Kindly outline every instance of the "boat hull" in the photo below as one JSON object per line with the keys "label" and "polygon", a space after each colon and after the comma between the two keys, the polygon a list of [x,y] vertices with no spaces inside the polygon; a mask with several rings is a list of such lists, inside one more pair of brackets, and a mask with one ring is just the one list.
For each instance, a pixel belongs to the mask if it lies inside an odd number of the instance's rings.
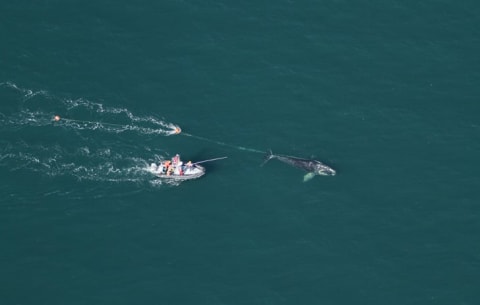
{"label": "boat hull", "polygon": [[174,174],[169,175],[162,173],[156,172],[152,172],[154,175],[163,180],[176,181],[183,181],[188,180],[197,179],[201,177],[205,174],[205,169],[203,166],[197,165],[193,165],[191,169],[186,169],[184,173],[182,175]]}

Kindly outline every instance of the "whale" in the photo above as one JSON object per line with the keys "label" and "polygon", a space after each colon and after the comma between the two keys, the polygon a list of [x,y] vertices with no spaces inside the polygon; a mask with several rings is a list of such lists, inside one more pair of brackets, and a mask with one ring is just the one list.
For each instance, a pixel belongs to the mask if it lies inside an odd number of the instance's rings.
{"label": "whale", "polygon": [[303,180],[305,182],[310,180],[314,177],[318,175],[327,176],[332,176],[336,175],[336,171],[332,168],[325,164],[319,161],[311,159],[306,159],[290,156],[274,154],[271,150],[269,150],[262,165],[265,165],[268,161],[272,159],[276,159],[282,162],[303,170],[308,173],[304,175]]}

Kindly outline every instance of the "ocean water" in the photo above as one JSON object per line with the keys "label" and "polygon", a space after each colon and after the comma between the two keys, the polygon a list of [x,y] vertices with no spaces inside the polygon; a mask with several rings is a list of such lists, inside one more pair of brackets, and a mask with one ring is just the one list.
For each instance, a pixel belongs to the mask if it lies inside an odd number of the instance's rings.
{"label": "ocean water", "polygon": [[[480,4],[474,1],[308,1],[100,1],[89,3],[73,1],[4,1],[0,6],[0,304],[446,304],[480,304],[480,206],[479,178],[480,124]],[[201,179],[174,184],[163,183],[146,171],[149,164],[170,157],[179,152],[184,160],[198,161],[227,155],[228,159],[205,164],[208,173]],[[304,184],[302,171],[274,160],[260,167],[266,150],[278,153],[319,160],[338,170],[335,177],[317,177]],[[176,125],[183,129],[180,135],[170,134]],[[54,123],[54,114],[63,118]]]}

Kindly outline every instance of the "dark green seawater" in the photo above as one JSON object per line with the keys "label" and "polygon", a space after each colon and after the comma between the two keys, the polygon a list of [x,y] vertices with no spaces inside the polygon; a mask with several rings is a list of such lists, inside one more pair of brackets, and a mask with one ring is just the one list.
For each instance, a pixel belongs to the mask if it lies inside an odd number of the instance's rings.
{"label": "dark green seawater", "polygon": [[[0,8],[0,305],[46,304],[263,304],[480,304],[480,100],[480,3],[476,1],[355,1],[180,1],[16,1],[1,2]],[[186,160],[196,161],[228,155],[228,159],[205,164],[208,172],[202,179],[176,184],[161,183],[145,170],[151,162],[170,157],[177,152]],[[274,160],[261,167],[263,152],[271,148],[276,153],[319,159],[337,170],[337,175],[302,182],[303,172]],[[182,127],[182,135],[168,135],[174,125]],[[55,123],[51,120],[56,113],[65,119]]]}

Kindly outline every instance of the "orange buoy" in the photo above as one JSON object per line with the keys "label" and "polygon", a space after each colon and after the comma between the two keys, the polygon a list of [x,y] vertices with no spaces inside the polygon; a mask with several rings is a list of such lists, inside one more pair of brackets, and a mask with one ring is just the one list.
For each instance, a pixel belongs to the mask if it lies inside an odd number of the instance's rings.
{"label": "orange buoy", "polygon": [[58,121],[57,122],[61,120],[59,119],[61,119],[59,115],[55,115],[54,117],[54,121]]}

